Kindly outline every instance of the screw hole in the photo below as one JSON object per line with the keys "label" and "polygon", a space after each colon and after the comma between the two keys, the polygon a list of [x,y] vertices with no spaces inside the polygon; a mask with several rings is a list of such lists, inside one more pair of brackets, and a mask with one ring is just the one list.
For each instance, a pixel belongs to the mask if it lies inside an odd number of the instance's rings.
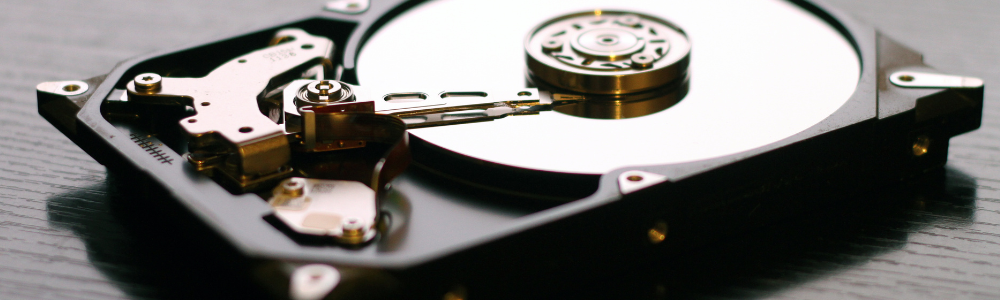
{"label": "screw hole", "polygon": [[66,92],[73,92],[77,91],[81,88],[79,85],[73,84],[69,84],[62,87],[62,90]]}
{"label": "screw hole", "polygon": [[643,177],[638,175],[632,175],[625,178],[628,180],[634,182],[642,181],[643,179]]}
{"label": "screw hole", "polygon": [[241,59],[237,61],[240,63],[245,63],[248,61],[245,59]]}
{"label": "screw hole", "polygon": [[191,123],[195,123],[198,121],[195,119],[190,119],[186,122]]}
{"label": "screw hole", "polygon": [[913,76],[907,75],[902,75],[897,78],[900,80],[906,82],[911,82],[915,79]]}
{"label": "screw hole", "polygon": [[249,133],[253,131],[254,130],[250,127],[241,127],[239,130],[239,132],[244,133]]}
{"label": "screw hole", "polygon": [[520,92],[516,95],[524,97],[525,96],[530,96],[533,94],[529,91],[524,91]]}
{"label": "screw hole", "polygon": [[203,102],[199,105],[204,106],[209,106],[210,104],[210,102]]}
{"label": "screw hole", "polygon": [[311,44],[305,44],[300,47],[303,49],[312,49],[314,46]]}

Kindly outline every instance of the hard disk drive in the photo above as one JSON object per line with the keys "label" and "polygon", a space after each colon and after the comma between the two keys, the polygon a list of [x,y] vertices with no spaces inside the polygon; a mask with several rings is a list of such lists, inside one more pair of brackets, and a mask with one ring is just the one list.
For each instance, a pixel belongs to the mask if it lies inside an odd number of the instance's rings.
{"label": "hard disk drive", "polygon": [[941,73],[922,63],[922,55],[821,3],[809,1],[523,1],[450,1],[347,0],[331,2],[320,11],[218,40],[126,60],[106,74],[89,79],[39,83],[38,112],[95,159],[140,187],[135,198],[175,204],[198,228],[231,250],[236,265],[280,298],[305,299],[404,298],[465,299],[534,297],[600,276],[641,268],[646,262],[840,199],[835,197],[914,177],[945,165],[950,138],[980,127],[984,86],[980,79]]}

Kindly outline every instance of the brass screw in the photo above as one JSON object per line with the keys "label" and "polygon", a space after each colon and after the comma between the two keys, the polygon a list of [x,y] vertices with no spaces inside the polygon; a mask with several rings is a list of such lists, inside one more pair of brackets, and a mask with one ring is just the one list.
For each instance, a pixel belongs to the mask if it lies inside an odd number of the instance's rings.
{"label": "brass screw", "polygon": [[917,137],[912,146],[912,152],[914,156],[918,157],[922,156],[927,153],[931,142],[930,138],[924,135],[922,135]]}
{"label": "brass screw", "polygon": [[293,178],[286,181],[281,185],[283,193],[290,196],[294,197],[298,197],[302,195],[304,190],[305,184],[304,180],[300,178]]}
{"label": "brass screw", "polygon": [[341,241],[351,244],[358,244],[364,241],[364,237],[367,231],[364,225],[356,218],[348,218],[341,224],[342,232]]}
{"label": "brass screw", "polygon": [[654,244],[658,244],[662,242],[666,239],[668,231],[668,226],[666,222],[662,221],[657,221],[652,228],[648,230],[647,234],[650,241]]}

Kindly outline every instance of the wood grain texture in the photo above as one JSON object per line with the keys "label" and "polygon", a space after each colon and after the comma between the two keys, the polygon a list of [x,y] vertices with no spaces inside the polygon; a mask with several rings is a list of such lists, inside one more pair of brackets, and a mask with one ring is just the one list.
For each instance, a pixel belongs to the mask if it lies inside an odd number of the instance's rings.
{"label": "wood grain texture", "polygon": [[[111,1],[0,1],[0,206],[0,299],[79,299],[235,297],[230,290],[241,283],[226,283],[210,270],[199,269],[198,249],[178,242],[184,239],[161,229],[156,236],[148,236],[141,210],[126,204],[132,200],[116,191],[114,178],[37,114],[34,86],[43,81],[85,78],[106,72],[120,60],[154,50],[198,42],[253,26],[271,23],[320,8],[322,1]],[[854,207],[787,222],[714,244],[707,250],[676,260],[650,288],[670,298],[738,299],[751,298],[804,299],[1000,299],[1000,94],[987,88],[982,129],[953,139],[947,168],[939,177],[929,176],[927,185],[890,187],[873,193],[872,199],[894,198],[890,205]],[[828,0],[832,4],[880,28],[886,35],[924,54],[927,63],[945,72],[982,77],[989,87],[1000,82],[1000,1]],[[218,293],[191,294],[196,290]]]}

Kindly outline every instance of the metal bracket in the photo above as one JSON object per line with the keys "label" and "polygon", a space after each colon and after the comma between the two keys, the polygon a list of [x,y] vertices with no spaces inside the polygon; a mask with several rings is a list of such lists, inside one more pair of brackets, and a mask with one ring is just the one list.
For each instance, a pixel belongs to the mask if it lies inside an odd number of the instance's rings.
{"label": "metal bracket", "polygon": [[985,84],[981,79],[973,77],[967,77],[952,75],[919,72],[903,71],[898,71],[889,76],[890,82],[898,86],[906,88],[977,88],[981,87]]}
{"label": "metal bracket", "polygon": [[268,202],[274,209],[277,217],[295,231],[304,234],[324,236],[331,236],[344,244],[359,244],[372,240],[377,232],[375,228],[378,216],[376,192],[367,185],[356,181],[310,179],[295,177],[285,180],[273,190],[273,196]]}
{"label": "metal bracket", "polygon": [[663,182],[668,181],[667,177],[663,175],[637,170],[633,170],[631,171],[627,171],[619,175],[618,179],[620,191],[623,194],[628,194],[657,184]]}
{"label": "metal bracket", "polygon": [[368,10],[370,4],[369,0],[335,0],[327,3],[324,8],[325,10],[335,12],[354,15],[355,14],[360,14]]}
{"label": "metal bracket", "polygon": [[[541,104],[538,88],[506,89],[494,89],[478,91],[453,91],[433,92],[421,91],[399,92],[376,91],[340,82],[340,86],[351,89],[355,102],[369,102],[373,104],[375,113],[396,116],[406,121],[408,129],[494,120],[512,115],[527,114],[534,114],[538,111],[524,108]],[[286,131],[293,132],[301,130],[293,121],[303,117],[299,109],[304,101],[296,101],[296,97],[302,94],[302,90],[314,80],[297,80],[290,83],[284,90],[282,104],[286,122]]]}
{"label": "metal bracket", "polygon": [[[233,149],[229,153],[234,153],[224,165],[232,165],[231,177],[257,177],[277,172],[290,160],[290,149],[282,127],[260,113],[257,103],[273,79],[298,68],[318,63],[330,57],[334,46],[333,42],[327,38],[311,35],[300,29],[285,29],[278,32],[275,40],[281,43],[242,55],[220,66],[203,78],[178,78],[164,77],[151,73],[141,74],[127,84],[129,102],[159,105],[191,105],[198,114],[181,120],[180,125],[192,138],[190,145],[192,153],[203,149],[213,149],[206,152],[218,152],[219,144]],[[246,182],[238,181],[240,185],[246,187]]]}

